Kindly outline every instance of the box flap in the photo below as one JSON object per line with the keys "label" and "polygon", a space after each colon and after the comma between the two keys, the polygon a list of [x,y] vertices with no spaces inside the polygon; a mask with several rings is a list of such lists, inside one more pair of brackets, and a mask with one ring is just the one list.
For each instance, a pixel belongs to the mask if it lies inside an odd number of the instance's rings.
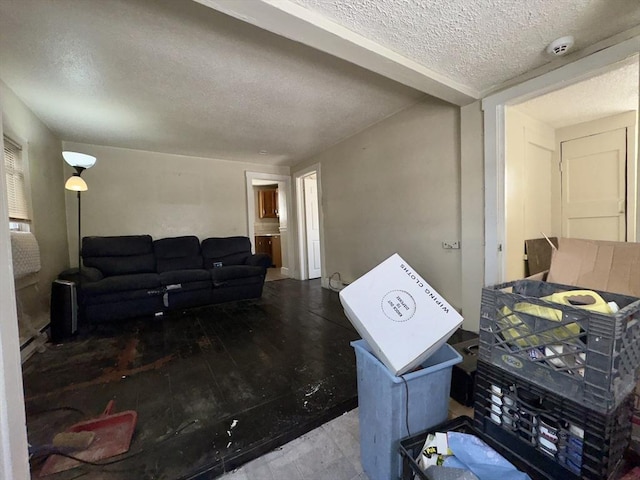
{"label": "box flap", "polygon": [[556,237],[552,237],[548,238],[542,238],[525,240],[525,253],[526,257],[525,268],[525,275],[528,277],[543,272],[548,271],[550,267],[552,255],[554,250],[555,250],[554,245],[557,249],[558,241]]}
{"label": "box flap", "polygon": [[559,238],[558,249],[554,252],[547,281],[551,282],[640,297],[640,244],[620,242],[585,240],[581,239]]}

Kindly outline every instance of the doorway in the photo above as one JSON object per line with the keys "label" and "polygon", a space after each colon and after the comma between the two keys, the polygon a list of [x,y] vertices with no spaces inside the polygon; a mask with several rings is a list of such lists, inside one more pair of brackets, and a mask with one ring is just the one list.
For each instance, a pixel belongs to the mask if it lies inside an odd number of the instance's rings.
{"label": "doorway", "polygon": [[322,235],[322,222],[320,204],[320,174],[319,165],[315,165],[295,175],[297,194],[296,198],[298,217],[299,260],[301,279],[313,279],[322,277],[323,254]]}
{"label": "doorway", "polygon": [[[541,96],[550,97],[562,87],[570,87],[583,81],[588,81],[619,68],[630,65],[636,69],[635,84],[631,91],[635,99],[635,105],[617,112],[635,110],[630,114],[634,116],[638,106],[638,58],[636,45],[633,39],[629,39],[545,74],[485,98],[481,104],[484,111],[485,167],[485,238],[484,285],[500,284],[506,277],[506,234],[507,228],[505,210],[509,207],[507,201],[509,189],[513,187],[505,176],[506,168],[505,118],[509,105],[520,105]],[[628,154],[630,160],[627,167],[626,218],[627,241],[635,241],[638,226],[636,205],[638,201],[637,196],[637,181],[635,139]],[[555,234],[561,235],[561,216],[552,217]],[[627,130],[634,138],[637,133],[637,125],[634,119],[633,125]],[[578,129],[578,122],[588,120],[582,114],[580,120],[576,120],[573,124]],[[550,102],[550,108],[562,109],[559,105]],[[588,106],[594,103],[594,97],[589,97],[591,101],[582,103]]]}
{"label": "doorway", "polygon": [[267,272],[270,279],[293,277],[292,262],[294,257],[292,249],[293,242],[290,241],[289,222],[291,206],[291,180],[289,176],[254,172],[246,172],[247,216],[247,231],[255,253],[267,253],[272,259],[272,268]]}

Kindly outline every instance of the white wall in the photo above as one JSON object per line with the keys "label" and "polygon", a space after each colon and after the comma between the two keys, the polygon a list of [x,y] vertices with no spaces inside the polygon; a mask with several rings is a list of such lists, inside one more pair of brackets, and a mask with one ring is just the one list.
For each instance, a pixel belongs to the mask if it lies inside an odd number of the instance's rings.
{"label": "white wall", "polygon": [[[214,236],[247,235],[247,203],[245,170],[279,174],[289,174],[289,167],[274,167],[212,159],[65,142],[65,149],[95,155],[97,159],[96,165],[82,174],[90,189],[82,194],[82,236],[98,236],[150,234],[154,239],[193,234],[201,239]],[[69,239],[69,254],[72,264],[77,264],[77,208],[76,193],[67,192],[67,212]]]}
{"label": "white wall", "polygon": [[442,241],[460,240],[460,108],[444,102],[430,98],[379,123],[296,166],[296,172],[316,162],[321,166],[321,203],[324,227],[324,277],[339,271],[344,282],[352,282],[396,251],[455,307],[461,308],[461,250],[443,250]]}
{"label": "white wall", "polygon": [[506,229],[505,256],[505,282],[525,277],[524,242],[529,239],[542,238],[542,233],[548,236],[557,236],[560,232],[553,229],[553,212],[560,209],[560,198],[553,195],[559,193],[559,178],[557,162],[554,162],[555,140],[555,129],[521,112],[515,107],[507,107],[505,118],[505,215]]}

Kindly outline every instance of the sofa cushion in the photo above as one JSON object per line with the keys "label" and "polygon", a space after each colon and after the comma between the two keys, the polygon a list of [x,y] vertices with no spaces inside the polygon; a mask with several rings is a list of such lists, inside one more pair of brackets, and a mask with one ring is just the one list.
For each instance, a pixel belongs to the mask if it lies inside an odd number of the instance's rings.
{"label": "sofa cushion", "polygon": [[[238,278],[232,278],[224,281],[214,280],[212,292],[215,294],[216,291],[225,288],[237,288],[238,292],[242,292],[242,287],[254,285],[258,285],[262,286],[264,283],[263,277],[259,276],[248,276],[250,277]],[[236,298],[239,299],[245,298],[242,294],[238,293]]]}
{"label": "sofa cushion", "polygon": [[254,277],[258,278],[261,281],[265,274],[265,269],[261,267],[240,265],[232,265],[230,266],[226,266],[214,268],[210,270],[211,278],[215,285],[232,280],[241,279],[248,279]]}
{"label": "sofa cushion", "polygon": [[160,275],[155,273],[144,273],[142,274],[120,275],[105,278],[99,281],[86,283],[81,284],[82,295],[89,296],[99,295],[108,293],[138,290],[151,290],[161,288]]}
{"label": "sofa cushion", "polygon": [[194,236],[183,236],[156,240],[153,244],[156,257],[157,270],[159,273],[168,272],[176,270],[203,269],[203,261],[200,250],[200,243],[198,238]]}
{"label": "sofa cushion", "polygon": [[232,265],[244,265],[248,257],[252,255],[251,248],[251,243],[248,237],[236,236],[237,237],[209,238],[202,241],[202,254],[204,258],[204,267],[208,269],[213,268],[214,263],[222,263],[223,266]]}
{"label": "sofa cushion", "polygon": [[160,273],[160,280],[162,285],[169,285],[203,281],[210,281],[211,279],[210,273],[206,270],[202,269],[200,270],[177,270]]}
{"label": "sofa cushion", "polygon": [[134,274],[155,272],[156,264],[151,236],[147,235],[138,235],[134,236],[96,237],[84,237],[82,243],[82,253],[84,266],[96,268],[106,276]]}

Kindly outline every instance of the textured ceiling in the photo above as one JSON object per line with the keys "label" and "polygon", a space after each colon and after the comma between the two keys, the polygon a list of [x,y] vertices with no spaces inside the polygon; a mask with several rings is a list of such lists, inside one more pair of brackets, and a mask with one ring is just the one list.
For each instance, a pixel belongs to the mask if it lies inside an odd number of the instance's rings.
{"label": "textured ceiling", "polygon": [[0,0],[0,77],[61,139],[69,141],[285,166],[299,161],[418,101],[423,94],[331,56],[257,28],[190,1],[160,0]]}
{"label": "textured ceiling", "polygon": [[[470,101],[479,93],[551,61],[543,50],[550,41],[562,35],[574,34],[577,50],[640,24],[640,0],[317,0],[0,0],[0,77],[62,140],[127,148],[277,165],[292,165],[419,101],[425,94],[370,71],[376,71],[438,97],[431,89],[438,82]],[[364,69],[305,45],[313,35],[321,43],[334,45],[325,49],[368,69]],[[280,36],[254,26],[275,21]],[[250,24],[219,12],[233,10]],[[342,30],[338,33],[325,30],[329,25]],[[396,51],[399,61],[383,52]],[[387,67],[379,70],[368,65],[376,63]],[[355,36],[370,50],[356,45]],[[412,65],[403,70],[403,59]]]}
{"label": "textured ceiling", "polygon": [[636,56],[627,62],[608,72],[570,86],[533,99],[518,105],[519,110],[555,128],[559,128],[638,109],[639,93],[639,58]]}
{"label": "textured ceiling", "polygon": [[546,46],[556,38],[568,35],[575,36],[575,51],[640,24],[640,0],[377,0],[291,0],[296,3],[325,16],[337,23],[441,74],[482,92],[549,62],[554,59],[545,53]]}

